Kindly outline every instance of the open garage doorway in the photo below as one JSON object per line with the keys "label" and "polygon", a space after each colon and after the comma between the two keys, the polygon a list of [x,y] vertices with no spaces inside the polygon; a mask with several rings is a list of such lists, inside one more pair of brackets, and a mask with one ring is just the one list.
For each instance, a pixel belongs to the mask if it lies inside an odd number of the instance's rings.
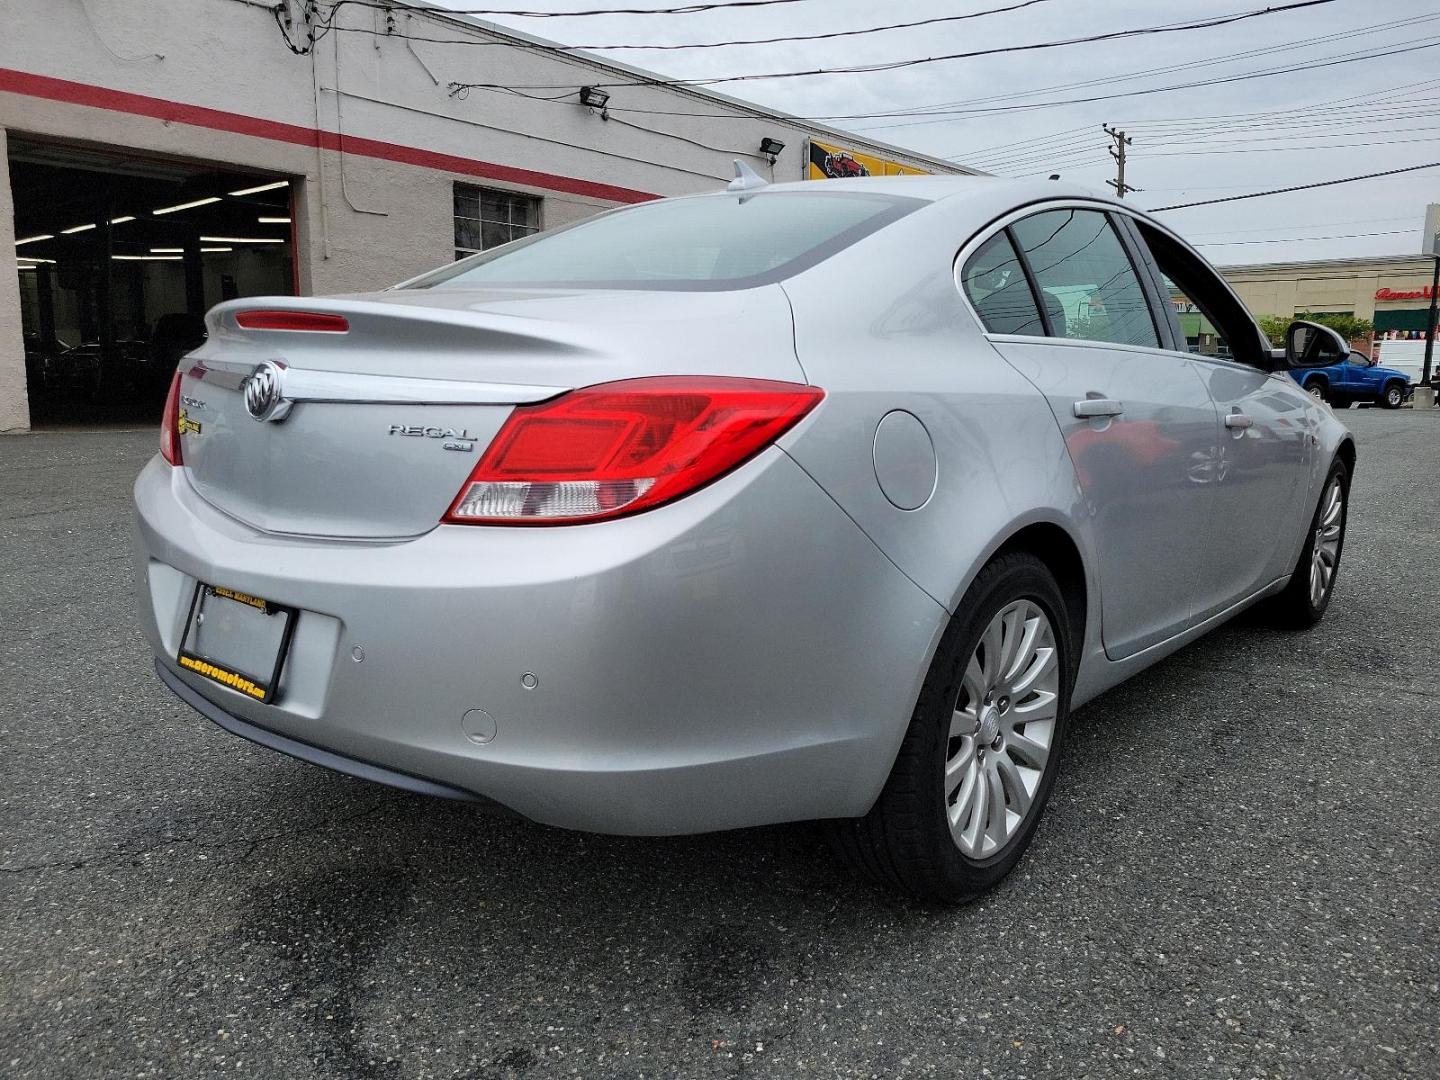
{"label": "open garage doorway", "polygon": [[33,424],[156,423],[178,358],[204,341],[203,313],[220,301],[248,295],[294,294],[295,281],[291,191],[287,178],[143,158],[116,152],[29,141],[15,135],[8,141],[29,403]]}

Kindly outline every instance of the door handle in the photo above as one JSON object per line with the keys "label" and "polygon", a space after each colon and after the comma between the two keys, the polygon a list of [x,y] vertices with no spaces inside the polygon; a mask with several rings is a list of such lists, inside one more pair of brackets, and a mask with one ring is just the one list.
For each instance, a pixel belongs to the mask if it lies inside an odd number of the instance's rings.
{"label": "door handle", "polygon": [[1077,418],[1088,419],[1112,417],[1121,415],[1124,410],[1123,403],[1116,400],[1101,398],[1087,398],[1073,402],[1073,413]]}
{"label": "door handle", "polygon": [[1238,411],[1234,411],[1226,415],[1224,419],[1225,426],[1230,429],[1241,430],[1251,428],[1254,422],[1252,418]]}

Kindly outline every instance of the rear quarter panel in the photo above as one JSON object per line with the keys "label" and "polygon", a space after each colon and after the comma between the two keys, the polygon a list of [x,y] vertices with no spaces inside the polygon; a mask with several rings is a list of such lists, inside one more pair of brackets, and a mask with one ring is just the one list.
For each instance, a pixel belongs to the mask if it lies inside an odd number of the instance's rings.
{"label": "rear quarter panel", "polygon": [[[809,379],[828,393],[813,423],[782,444],[904,573],[953,613],[972,580],[996,550],[1024,526],[1042,521],[1060,526],[1071,536],[1087,565],[1087,595],[1095,596],[1084,502],[1060,432],[1044,398],[994,350],[961,300],[952,269],[958,251],[988,219],[1010,206],[976,207],[970,199],[936,202],[784,284],[794,312],[797,353]],[[873,449],[877,424],[892,410],[905,410],[922,420],[934,444],[938,473],[933,496],[917,510],[900,510],[887,499],[876,478]]]}

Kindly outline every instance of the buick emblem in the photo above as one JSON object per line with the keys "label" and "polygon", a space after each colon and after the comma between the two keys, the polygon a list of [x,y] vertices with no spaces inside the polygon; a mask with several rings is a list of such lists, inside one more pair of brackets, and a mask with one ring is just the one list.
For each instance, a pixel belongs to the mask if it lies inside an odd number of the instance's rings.
{"label": "buick emblem", "polygon": [[279,421],[287,414],[291,403],[283,395],[284,366],[274,361],[265,361],[254,369],[242,384],[247,412],[257,421]]}

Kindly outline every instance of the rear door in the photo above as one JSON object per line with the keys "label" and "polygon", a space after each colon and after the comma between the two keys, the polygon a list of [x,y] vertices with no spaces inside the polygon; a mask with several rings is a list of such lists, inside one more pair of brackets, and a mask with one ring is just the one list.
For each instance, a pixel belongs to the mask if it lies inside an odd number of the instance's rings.
{"label": "rear door", "polygon": [[[1218,274],[1195,253],[1148,223],[1135,220],[1135,231],[1143,257],[1167,293],[1193,302],[1217,331],[1216,355],[1193,356],[1216,407],[1218,455],[1213,476],[1214,512],[1203,525],[1197,619],[1215,614],[1289,572],[1297,553],[1306,505],[1316,407],[1284,369],[1272,372],[1268,346],[1251,316]],[[1171,332],[1178,335],[1171,305],[1165,305],[1172,321]],[[1353,379],[1353,364],[1336,367]]]}
{"label": "rear door", "polygon": [[1046,210],[1016,219],[973,255],[962,272],[965,291],[1001,354],[1045,395],[1066,440],[1090,521],[1102,585],[1102,635],[1107,654],[1120,659],[1161,641],[1189,626],[1203,556],[1204,526],[1214,507],[1210,491],[1217,448],[1217,422],[1214,407],[1195,362],[1166,348],[1140,275],[1107,212],[1077,206]]}

